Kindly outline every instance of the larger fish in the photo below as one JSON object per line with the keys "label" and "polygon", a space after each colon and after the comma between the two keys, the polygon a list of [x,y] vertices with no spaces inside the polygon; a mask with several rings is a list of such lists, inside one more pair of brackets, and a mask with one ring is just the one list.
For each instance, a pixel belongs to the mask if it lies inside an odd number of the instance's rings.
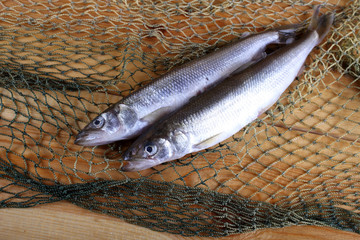
{"label": "larger fish", "polygon": [[90,146],[105,144],[120,140],[129,139],[137,136],[160,118],[176,110],[188,102],[189,99],[202,92],[207,88],[227,77],[236,70],[257,61],[263,57],[266,46],[272,43],[288,43],[293,37],[296,27],[290,26],[286,28],[268,31],[258,34],[248,36],[234,43],[220,49],[197,60],[189,62],[156,79],[156,80],[114,104],[89,123],[76,137],[75,143],[79,145]]}
{"label": "larger fish", "polygon": [[316,8],[309,29],[302,38],[290,45],[284,47],[237,75],[223,81],[213,88],[196,98],[165,120],[154,126],[145,134],[139,137],[123,156],[127,161],[121,170],[128,171],[136,171],[146,169],[165,162],[180,158],[189,153],[198,151],[212,146],[231,136],[256,118],[268,108],[275,103],[296,77],[301,69],[308,55],[316,45],[320,43],[328,32],[333,21],[333,13],[319,17],[319,8]]}

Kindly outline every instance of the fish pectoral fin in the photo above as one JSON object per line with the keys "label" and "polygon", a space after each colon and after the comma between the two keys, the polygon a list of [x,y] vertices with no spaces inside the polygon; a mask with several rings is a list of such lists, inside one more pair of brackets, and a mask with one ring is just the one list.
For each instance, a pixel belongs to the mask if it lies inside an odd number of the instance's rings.
{"label": "fish pectoral fin", "polygon": [[167,114],[169,114],[171,111],[171,107],[164,107],[159,109],[158,109],[154,111],[140,119],[142,121],[143,121],[147,122],[152,123],[158,120]]}
{"label": "fish pectoral fin", "polygon": [[243,32],[240,36],[240,38],[245,38],[251,35],[251,33],[247,31],[245,32]]}
{"label": "fish pectoral fin", "polygon": [[193,146],[198,150],[200,150],[213,146],[218,143],[227,138],[227,136],[226,132],[223,132],[219,133]]}
{"label": "fish pectoral fin", "polygon": [[259,112],[258,113],[257,119],[258,117],[259,119],[261,115],[271,108],[274,104],[275,103],[270,103],[272,104],[269,104],[265,107],[261,108]]}

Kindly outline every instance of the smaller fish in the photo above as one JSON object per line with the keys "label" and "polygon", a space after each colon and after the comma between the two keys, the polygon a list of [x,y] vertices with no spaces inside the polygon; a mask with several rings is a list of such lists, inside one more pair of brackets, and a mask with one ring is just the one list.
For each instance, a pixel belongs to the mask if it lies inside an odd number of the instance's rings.
{"label": "smaller fish", "polygon": [[223,81],[213,88],[199,96],[166,119],[155,125],[146,133],[139,137],[124,154],[125,165],[121,167],[123,171],[137,171],[149,168],[184,156],[189,153],[196,152],[215,145],[231,136],[255,119],[278,100],[281,95],[288,87],[301,70],[308,55],[316,45],[320,43],[328,32],[332,24],[334,15],[330,14],[319,17],[319,7],[316,7],[309,29],[299,40],[276,51],[269,56],[238,74]]}
{"label": "smaller fish", "polygon": [[286,44],[292,41],[296,31],[299,26],[292,25],[279,29],[271,30],[261,33],[248,36],[241,39],[201,58],[187,63],[178,67],[157,79],[114,104],[89,123],[76,137],[75,144],[86,146],[93,146],[106,144],[121,140],[130,139],[137,136],[158,120],[163,117],[178,109],[185,104],[193,97],[213,86],[237,70],[238,71],[263,58],[265,54],[265,49],[268,44],[277,43],[282,43]]}

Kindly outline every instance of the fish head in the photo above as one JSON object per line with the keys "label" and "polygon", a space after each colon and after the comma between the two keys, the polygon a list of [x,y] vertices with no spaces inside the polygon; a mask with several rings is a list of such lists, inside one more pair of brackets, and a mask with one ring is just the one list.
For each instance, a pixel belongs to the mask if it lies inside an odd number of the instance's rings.
{"label": "fish head", "polygon": [[177,159],[185,155],[187,151],[189,143],[188,138],[185,134],[179,131],[175,131],[166,135],[156,134],[152,135],[149,137],[141,137],[134,142],[130,147],[124,154],[123,157],[126,162],[122,169],[124,171],[138,171],[142,170],[173,160]]}
{"label": "fish head", "polygon": [[125,104],[115,104],[102,113],[94,119],[82,130],[77,135],[75,140],[75,144],[86,146],[91,146],[102,145],[110,143],[128,138],[134,134],[134,128],[138,119],[137,113]]}

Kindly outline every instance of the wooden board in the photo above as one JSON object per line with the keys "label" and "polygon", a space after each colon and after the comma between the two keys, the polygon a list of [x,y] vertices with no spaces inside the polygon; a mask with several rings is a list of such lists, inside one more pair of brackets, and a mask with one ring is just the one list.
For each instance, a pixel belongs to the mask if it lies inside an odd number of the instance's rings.
{"label": "wooden board", "polygon": [[[151,239],[158,240],[162,239],[183,240],[198,240],[213,239],[215,238],[186,237],[153,231],[148,229],[127,223],[119,219],[105,215],[94,213],[76,206],[64,201],[55,203],[44,205],[26,209],[0,209],[0,229],[1,235],[0,239],[5,239],[9,240],[16,239],[51,239],[55,240],[60,239],[129,239],[144,240]],[[338,239],[347,240],[360,239],[358,234],[347,232],[325,227],[305,226],[293,226],[280,229],[266,229],[248,233],[219,238],[225,240],[248,240],[252,239],[267,240],[283,240],[287,239],[298,240],[333,240]]]}
{"label": "wooden board", "polygon": [[[11,145],[15,152],[34,160],[41,168],[44,163],[37,158],[37,154],[49,159],[54,156],[45,149],[38,149],[36,144],[40,141],[47,146],[50,140],[52,149],[57,153],[55,160],[51,162],[50,167],[59,170],[57,174],[44,168],[36,172],[42,177],[56,178],[59,182],[67,184],[81,181],[77,178],[71,179],[64,175],[63,170],[74,174],[73,169],[77,169],[76,176],[86,179],[97,177],[120,179],[124,176],[117,171],[120,164],[117,160],[110,162],[111,167],[107,174],[102,175],[101,171],[108,162],[104,162],[102,153],[107,149],[97,148],[95,153],[101,156],[90,162],[83,161],[69,157],[62,158],[61,163],[66,166],[65,170],[59,164],[65,144],[69,152],[76,152],[84,149],[66,142],[72,142],[75,133],[65,129],[69,126],[83,127],[89,120],[84,110],[96,112],[105,108],[104,104],[99,106],[94,104],[105,100],[106,95],[99,92],[92,95],[87,92],[81,92],[82,101],[76,98],[78,93],[56,94],[57,98],[47,98],[47,105],[34,102],[47,96],[44,92],[32,92],[25,90],[15,94],[7,89],[2,89],[4,98],[2,103],[8,107],[2,112],[1,119],[3,127],[15,118],[18,122],[11,125],[17,129],[25,129],[22,123],[31,120],[8,109],[16,105],[20,112],[27,112],[33,119],[44,117],[45,123],[39,121],[33,123],[44,131],[57,134],[56,142],[47,135],[39,134],[38,128],[26,125],[26,137],[23,132],[17,132],[19,139],[26,139],[26,149],[23,141],[13,141],[11,128],[1,129],[2,133],[11,136],[11,143],[3,140],[2,144],[6,148]],[[45,73],[60,79],[68,79],[72,77],[84,78],[87,74],[100,81],[110,80],[119,75],[119,71],[125,63],[120,63],[111,56],[126,56],[120,50],[108,51],[109,56],[100,54],[93,54],[78,62],[82,54],[66,55],[66,52],[74,53],[76,47],[86,43],[79,40],[72,47],[72,39],[62,30],[67,29],[68,12],[75,11],[74,15],[79,16],[83,11],[82,7],[86,7],[88,15],[82,17],[83,22],[89,21],[91,27],[93,17],[100,17],[118,13],[118,6],[114,5],[114,11],[109,11],[105,1],[78,1],[75,8],[68,0],[60,1],[45,1],[37,6],[33,6],[31,1],[21,0],[19,1],[4,1],[0,8],[7,13],[7,21],[1,22],[0,25],[12,29],[16,21],[21,18],[19,14],[29,17],[29,22],[23,23],[25,27],[31,26],[34,19],[41,24],[48,24],[48,16],[44,13],[63,11],[59,19],[51,19],[60,26],[56,32],[44,32],[50,36],[56,35],[61,41],[49,47],[47,40],[42,40],[43,32],[35,34],[19,27],[14,37],[3,41],[13,43],[0,50],[3,62],[9,61],[14,64],[21,64],[25,71],[32,73]],[[67,202],[60,202],[27,209],[0,209],[0,239],[206,239],[197,237],[187,238],[180,236],[157,232],[127,223],[113,217],[97,214],[75,206]],[[300,178],[304,174],[299,169],[309,171],[302,161],[308,152],[298,153],[299,159],[292,157],[288,159],[273,151],[271,156],[265,155],[262,151],[270,151],[273,145],[261,145],[262,152],[253,147],[251,154],[258,160],[256,164],[250,156],[242,161],[242,168],[246,167],[255,173],[262,173],[262,179],[248,175],[239,177],[255,186],[259,183],[265,185],[262,181],[267,176],[267,181],[276,181],[293,188],[298,188],[295,181],[288,185],[293,179],[307,181]],[[332,107],[343,105],[340,98],[330,104],[324,100],[335,99],[333,94],[343,87],[327,84],[323,84],[330,87],[321,97],[311,100],[320,105],[327,104],[324,109],[312,109],[309,103],[304,108],[308,111],[296,111],[287,118],[287,125],[297,127],[277,141],[293,142],[288,145],[290,151],[295,147],[303,144],[298,136],[304,126],[298,123],[298,119],[305,119],[305,127],[317,126],[317,130],[304,135],[305,140],[313,141],[323,132],[328,132],[327,125],[319,125],[316,121],[317,116],[321,117],[329,113],[348,114]],[[222,239],[356,239],[359,235],[330,228],[307,226],[294,226],[281,229],[267,229],[249,233],[231,236]],[[290,194],[281,192],[272,185],[264,189],[269,194],[262,196],[253,195],[257,188],[250,188],[235,179],[224,184],[222,189],[215,184],[226,182],[228,172],[223,171],[212,181],[206,181],[210,188],[226,193],[241,192],[245,196],[264,201],[273,201],[268,197],[277,191],[282,197]],[[342,127],[321,138],[321,143],[330,145],[335,137],[344,140],[343,144],[350,145],[354,138],[351,134],[343,134],[349,129],[358,135],[359,131],[347,122]],[[136,73],[133,78],[128,78],[132,85],[155,75],[148,66],[140,73],[135,70],[144,67],[137,62],[126,64],[127,71],[123,77]],[[61,110],[68,125],[60,125],[60,130],[50,123],[54,120],[46,116],[39,116],[39,112],[50,112],[48,105]],[[200,24],[196,29],[185,28],[183,32],[189,36],[195,33],[203,38],[193,37],[190,42],[203,44],[209,36],[206,29],[213,29],[214,25],[210,23],[205,30]],[[290,23],[307,19],[311,10],[310,6],[288,11]],[[159,19],[141,27],[166,37],[169,33],[181,37],[175,32],[162,31],[163,19]],[[287,165],[275,166],[284,172],[285,179],[281,178],[278,172],[265,170],[263,166],[269,166],[280,157]],[[226,14],[219,12],[225,18],[216,22],[219,28],[231,26],[231,22],[238,23],[239,18],[227,18]],[[197,174],[188,175],[184,180],[188,186],[198,186],[202,181]],[[173,181],[174,171],[170,169],[161,176],[155,175],[153,180]],[[112,16],[111,21],[102,23],[110,32],[113,26],[119,26],[123,22]],[[106,38],[105,34],[101,39],[94,39],[93,51],[109,45],[98,41]],[[349,156],[359,152],[357,146],[346,147],[342,149],[347,149],[346,158],[351,160]],[[174,53],[157,44],[158,52],[172,58]],[[334,176],[339,172],[333,171],[325,180],[331,183],[331,178],[340,181],[349,177],[344,175],[339,179]],[[304,184],[305,193],[311,194],[313,190],[319,193],[322,189]],[[265,133],[264,127],[256,129],[262,132],[255,141],[265,142],[259,137],[268,137],[271,129]],[[168,38],[168,42],[186,47],[188,42],[182,42],[177,38]],[[342,187],[348,191],[341,194],[357,193],[359,188],[351,188],[343,182]],[[184,176],[191,170],[184,166],[177,166],[176,171]],[[22,158],[15,154],[9,155],[17,165],[23,166]],[[147,37],[142,40],[152,47],[156,42],[156,37]],[[75,115],[82,121],[75,121],[73,109],[69,108],[67,104],[80,106]],[[199,169],[206,164],[205,159],[196,159],[195,168]],[[342,75],[344,85],[348,86],[354,80]],[[257,18],[259,23],[264,26],[272,23],[267,19]],[[119,83],[114,89],[127,90],[130,86]],[[352,96],[356,94],[355,89],[347,89],[343,95]],[[46,61],[50,58],[67,62],[66,65]],[[169,29],[178,29],[178,20],[169,24]],[[116,102],[118,95],[108,95],[108,102]],[[30,172],[34,172],[35,163],[30,162],[27,166]],[[259,17],[270,9],[264,8],[256,12]],[[345,5],[349,1],[333,1],[335,5]],[[299,163],[297,170],[289,167],[293,162]],[[217,155],[206,156],[208,160],[217,159]],[[219,169],[225,169],[221,163],[212,167]],[[279,133],[288,127],[279,124]],[[238,162],[237,158],[227,159],[226,165],[232,161]],[[85,152],[81,156],[85,159],[92,157]],[[28,109],[26,103],[40,107]],[[242,145],[233,146],[232,151],[237,147],[240,154]],[[148,52],[154,51],[144,46],[142,51]],[[1,149],[0,155],[5,157],[5,149]],[[138,177],[138,174],[129,174],[128,177]],[[358,106],[358,101],[354,101],[350,104]],[[359,119],[359,113],[351,116]],[[80,176],[78,169],[86,173]],[[206,170],[199,173],[207,176]],[[77,37],[75,29],[71,34]],[[144,172],[143,175],[150,175],[151,172]],[[353,187],[355,183],[345,182]],[[28,33],[27,37],[18,35]],[[173,58],[181,60],[180,55]],[[43,64],[41,68],[37,68],[39,63]],[[340,195],[338,191],[330,194]],[[197,21],[209,21],[205,18]],[[331,128],[337,124],[331,122]],[[109,67],[116,67],[109,72]],[[311,150],[315,153],[320,148]],[[330,163],[323,161],[323,166]],[[327,78],[322,81],[328,84]],[[39,54],[40,48],[45,50]],[[81,70],[81,74],[73,69]],[[29,152],[29,148],[37,150]],[[53,115],[59,115],[57,110]],[[66,59],[60,58],[65,54]],[[8,8],[16,10],[10,12]],[[230,40],[224,36],[223,40]],[[329,156],[333,153],[325,152]],[[245,18],[244,22],[251,21]]]}

